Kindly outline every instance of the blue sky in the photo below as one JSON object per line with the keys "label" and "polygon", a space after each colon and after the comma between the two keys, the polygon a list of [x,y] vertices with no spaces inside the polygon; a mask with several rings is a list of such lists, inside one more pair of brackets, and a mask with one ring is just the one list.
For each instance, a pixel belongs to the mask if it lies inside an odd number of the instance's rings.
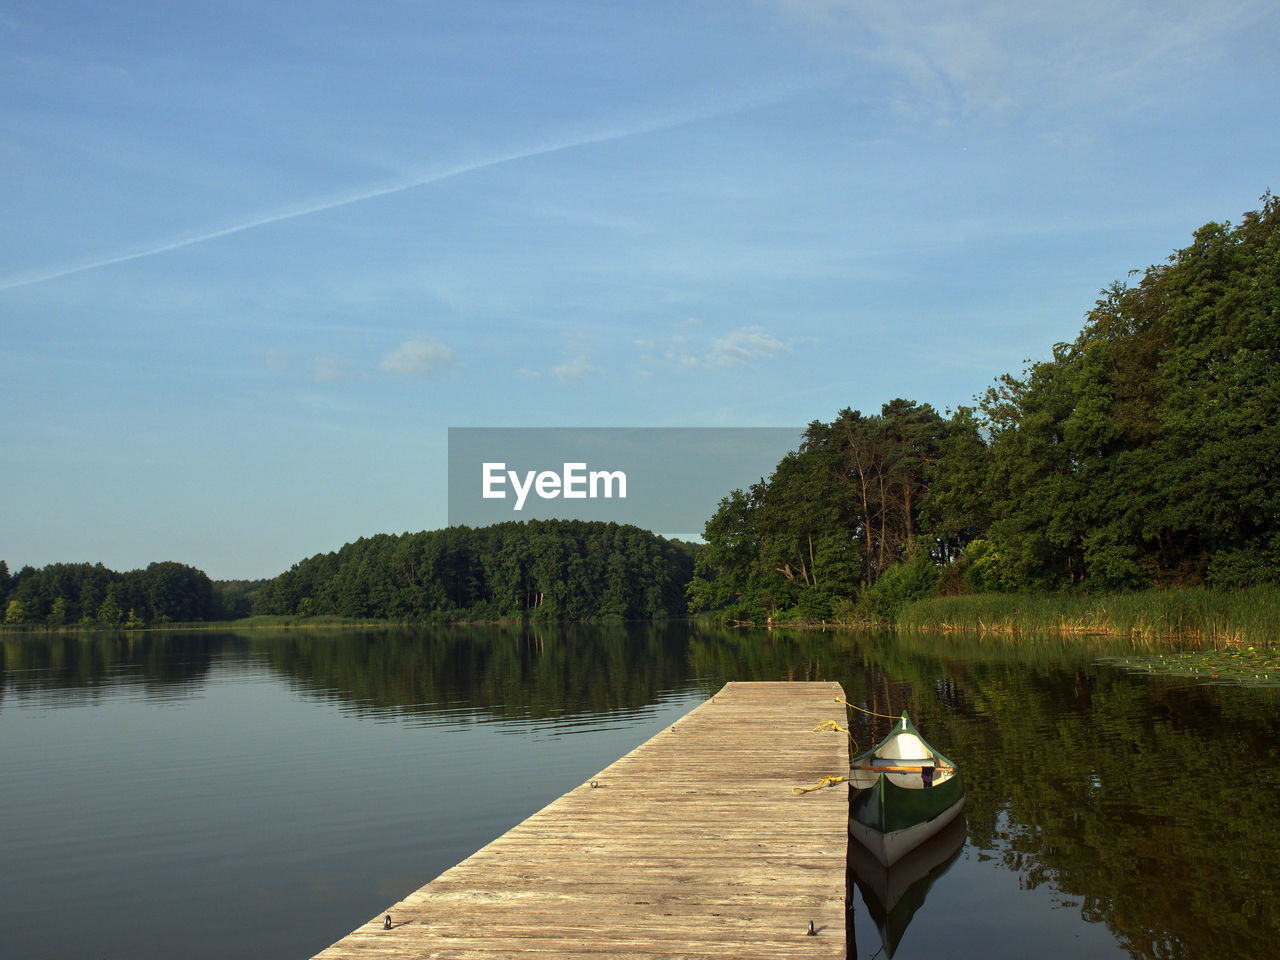
{"label": "blue sky", "polygon": [[361,536],[444,526],[448,426],[791,426],[904,397],[952,408],[1077,332],[1102,286],[1166,257],[1207,220],[1236,220],[1280,181],[1280,23],[1273,0],[1193,2],[784,0],[641,2],[95,3],[18,0],[0,7],[0,196],[0,491],[0,555],[11,567],[97,560],[119,570],[175,559],[222,578],[267,576]]}

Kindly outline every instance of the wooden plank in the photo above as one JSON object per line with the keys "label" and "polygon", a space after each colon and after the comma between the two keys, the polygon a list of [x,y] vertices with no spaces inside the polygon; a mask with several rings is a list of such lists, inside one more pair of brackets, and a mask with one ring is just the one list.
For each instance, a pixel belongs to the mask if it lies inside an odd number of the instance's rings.
{"label": "wooden plank", "polygon": [[847,772],[849,757],[844,734],[813,731],[826,720],[846,721],[838,683],[732,683],[668,728],[321,953],[314,960],[359,960],[378,957],[477,960],[524,957],[536,960],[661,960],[667,958],[822,960],[845,957],[844,899],[847,846],[847,789],[843,785],[796,797],[791,789]]}

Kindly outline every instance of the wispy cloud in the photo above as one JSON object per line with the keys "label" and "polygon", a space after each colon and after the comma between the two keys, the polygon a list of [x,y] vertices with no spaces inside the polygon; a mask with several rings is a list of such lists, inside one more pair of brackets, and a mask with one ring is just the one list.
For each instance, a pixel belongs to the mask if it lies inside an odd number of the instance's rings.
{"label": "wispy cloud", "polygon": [[713,339],[707,362],[719,366],[742,366],[750,364],[757,358],[775,356],[789,351],[789,347],[757,326],[735,329],[725,336]]}
{"label": "wispy cloud", "polygon": [[428,378],[447,368],[458,364],[458,359],[454,351],[446,345],[429,338],[421,338],[404,342],[385,356],[378,366],[381,370],[400,375],[421,378]]}
{"label": "wispy cloud", "polygon": [[367,375],[364,371],[360,370],[350,358],[339,354],[327,353],[315,358],[314,377],[317,381],[334,383],[366,379]]}
{"label": "wispy cloud", "polygon": [[1118,6],[1108,0],[1065,0],[1052,4],[1030,4],[1020,0],[983,0],[959,5],[951,0],[921,0],[908,4],[885,3],[880,0],[775,0],[781,10],[820,29],[824,38],[836,39],[889,66],[904,83],[897,105],[901,110],[945,114],[1033,107],[1041,109],[1123,93],[1130,104],[1144,90],[1151,95],[1167,94],[1166,82],[1201,62],[1230,56],[1231,40],[1270,22],[1275,10],[1268,0],[1236,0],[1212,5],[1196,0],[1142,0]]}
{"label": "wispy cloud", "polygon": [[88,271],[159,255],[251,230],[439,183],[445,180],[520,161],[594,145],[634,138],[751,110],[797,96],[817,86],[811,81],[783,83],[716,101],[714,105],[662,112],[655,116],[511,150],[428,171],[393,181],[306,200],[222,226],[208,227],[108,255],[80,260],[0,278],[0,291],[41,283]]}
{"label": "wispy cloud", "polygon": [[268,348],[258,353],[258,361],[265,367],[272,370],[285,370],[289,367],[290,363],[289,357],[284,351],[274,348]]}
{"label": "wispy cloud", "polygon": [[[641,358],[645,363],[673,366],[685,370],[750,366],[761,360],[789,353],[792,347],[758,326],[754,325],[736,328],[721,336],[695,338],[686,333],[674,333],[664,338],[635,340],[634,345],[643,352]],[[699,324],[697,319],[691,319],[677,325],[684,330]]]}

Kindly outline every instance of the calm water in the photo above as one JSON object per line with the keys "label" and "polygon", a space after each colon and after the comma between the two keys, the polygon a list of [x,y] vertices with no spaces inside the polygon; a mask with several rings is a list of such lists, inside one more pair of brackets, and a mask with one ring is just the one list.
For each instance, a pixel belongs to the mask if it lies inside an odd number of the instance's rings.
{"label": "calm water", "polygon": [[[1275,957],[1280,930],[1274,906],[1280,896],[1280,698],[1277,691],[1135,675],[1097,660],[1104,652],[1049,642],[1000,643],[889,635],[721,631],[639,627],[158,634],[4,639],[0,692],[0,955],[6,958],[307,958],[665,727],[729,679],[837,679],[856,702],[888,714],[907,708],[923,731],[966,771],[966,823],[946,849],[922,851],[915,875],[887,877],[903,894],[886,905],[873,877],[855,877],[852,951],[870,958],[888,937],[898,957],[964,957]],[[863,749],[884,733],[883,721],[858,715],[853,732]]]}

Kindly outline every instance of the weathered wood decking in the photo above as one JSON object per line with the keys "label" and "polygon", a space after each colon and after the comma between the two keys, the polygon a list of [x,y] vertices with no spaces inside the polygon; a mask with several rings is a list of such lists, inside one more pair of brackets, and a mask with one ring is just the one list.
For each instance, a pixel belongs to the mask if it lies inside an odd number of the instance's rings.
{"label": "weathered wood decking", "polygon": [[[796,797],[791,787],[812,785],[822,776],[848,773],[847,739],[842,733],[812,731],[824,720],[846,721],[836,683],[731,683],[680,720],[598,774],[594,781],[576,788],[326,950],[316,960],[383,957],[494,960],[501,957],[582,958],[844,958],[845,950],[844,907],[848,793],[843,785]],[[818,934],[806,935],[811,920]],[[383,929],[387,912],[393,927]]]}

